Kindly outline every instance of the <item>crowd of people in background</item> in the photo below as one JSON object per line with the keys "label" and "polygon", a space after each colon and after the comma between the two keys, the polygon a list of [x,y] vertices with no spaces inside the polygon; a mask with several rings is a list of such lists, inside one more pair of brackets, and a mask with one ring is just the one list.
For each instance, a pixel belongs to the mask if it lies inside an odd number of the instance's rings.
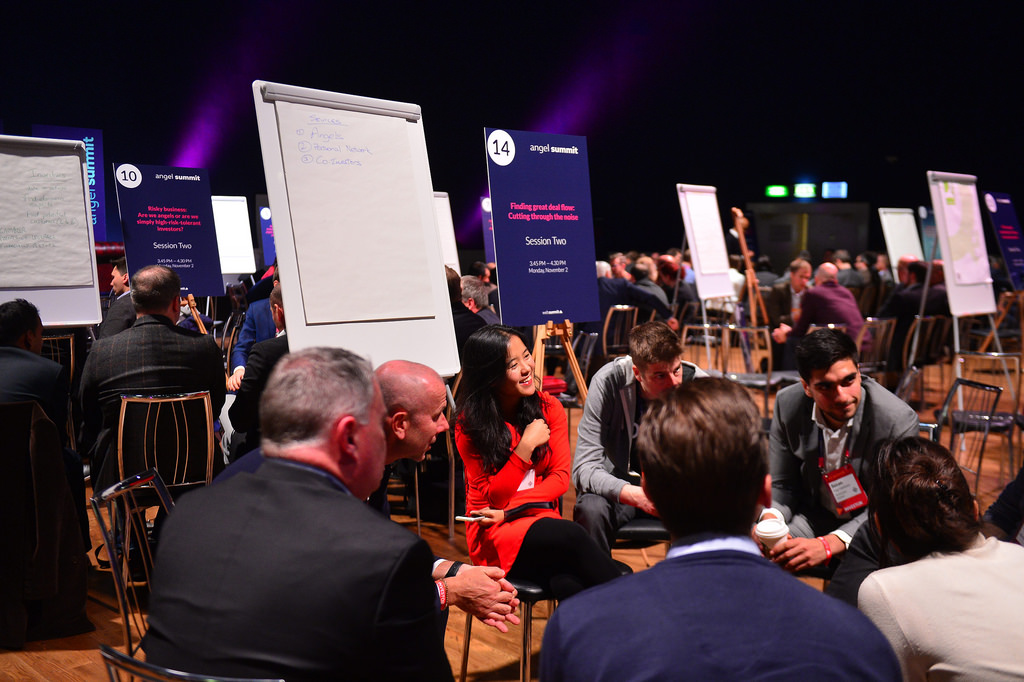
{"label": "crowd of people in background", "polygon": [[[205,674],[316,679],[451,679],[443,647],[444,613],[454,605],[501,631],[518,622],[515,580],[529,580],[563,601],[546,627],[541,679],[747,678],[926,679],[935,674],[992,679],[1024,677],[1015,626],[1024,610],[1024,530],[1024,470],[983,516],[950,452],[918,437],[918,415],[883,384],[859,373],[859,358],[872,342],[861,330],[867,317],[895,318],[892,369],[915,314],[949,315],[941,264],[900,257],[894,276],[885,255],[836,249],[816,259],[804,251],[779,271],[767,256],[746,259],[734,246],[728,260],[733,295],[701,304],[690,252],[613,253],[595,265],[601,319],[578,325],[597,332],[610,307],[626,303],[640,310],[624,356],[594,363],[574,454],[563,405],[542,389],[529,332],[500,324],[500,284],[493,264],[473,263],[463,275],[445,268],[454,332],[463,369],[451,425],[444,380],[428,367],[398,359],[374,370],[366,359],[342,349],[290,350],[278,267],[251,290],[245,322],[229,357],[212,337],[181,326],[181,282],[173,270],[152,264],[129,273],[124,258],[113,263],[109,307],[77,377],[41,356],[43,331],[38,309],[21,299],[0,304],[0,402],[35,400],[56,431],[61,465],[80,531],[64,551],[84,557],[90,543],[84,496],[84,458],[95,492],[121,479],[115,445],[122,394],[208,392],[218,427],[217,481],[181,498],[160,531],[145,649],[150,662]],[[387,520],[389,471],[400,460],[422,461],[450,426],[465,474],[467,546],[473,566],[433,555],[427,544]],[[761,297],[778,367],[796,370],[798,382],[778,392],[767,428],[747,391],[684,360],[680,325],[705,318],[748,325],[755,310],[753,292]],[[665,561],[636,575],[611,557],[617,533],[635,519],[660,520],[673,540]],[[28,608],[29,631],[54,612],[80,629],[84,606],[76,601],[61,610]],[[828,578],[824,596],[791,575]],[[577,496],[572,513],[560,505],[571,484]],[[0,645],[19,645],[6,627]],[[768,541],[763,528],[783,529]]]}

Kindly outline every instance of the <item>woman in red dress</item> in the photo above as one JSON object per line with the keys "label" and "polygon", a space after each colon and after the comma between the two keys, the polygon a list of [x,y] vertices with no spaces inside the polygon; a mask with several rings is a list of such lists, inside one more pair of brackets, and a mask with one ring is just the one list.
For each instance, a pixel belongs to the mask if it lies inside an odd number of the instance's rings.
{"label": "woman in red dress", "polygon": [[516,329],[492,324],[473,333],[463,349],[463,371],[455,430],[456,445],[465,465],[467,515],[480,519],[467,523],[467,541],[473,564],[502,567],[510,579],[526,579],[550,590],[559,600],[620,575],[619,565],[604,554],[579,525],[560,517],[559,499],[568,490],[570,462],[567,422],[563,407],[553,398],[537,389],[533,358]]}

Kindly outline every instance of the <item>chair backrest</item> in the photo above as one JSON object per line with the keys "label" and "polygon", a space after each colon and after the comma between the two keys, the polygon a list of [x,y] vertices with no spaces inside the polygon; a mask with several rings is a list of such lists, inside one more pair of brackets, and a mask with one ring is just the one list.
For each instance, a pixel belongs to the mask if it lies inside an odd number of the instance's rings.
{"label": "chair backrest", "polygon": [[[887,367],[887,363],[896,322],[895,318],[887,319],[881,319],[871,317],[867,318],[856,339],[861,372],[874,373],[884,372]],[[865,345],[864,341],[869,338],[873,340]]]}
{"label": "chair backrest", "polygon": [[724,351],[723,342],[724,326],[717,324],[692,324],[683,326],[681,337],[683,348],[683,360],[696,365],[709,372],[721,371],[723,360],[722,356]]}
{"label": "chair backrest", "polygon": [[977,494],[981,465],[990,425],[1003,388],[962,378],[956,378],[943,403],[938,416],[939,425],[950,429],[949,449],[957,461],[961,468],[975,476],[974,492]]}
{"label": "chair backrest", "polygon": [[213,480],[215,446],[212,407],[209,391],[189,394],[148,396],[122,395],[117,440],[118,468],[120,479],[150,468],[156,469],[171,490],[209,484]]}
{"label": "chair backrest", "polygon": [[[931,316],[916,316],[907,331],[902,351],[904,367],[910,367],[914,365],[923,366],[929,363],[928,349],[937,325],[941,327],[939,318]],[[915,333],[918,337],[916,350],[912,351]]]}
{"label": "chair backrest", "polygon": [[591,362],[600,336],[595,332],[578,332],[576,337],[573,341],[574,353],[585,381],[587,380]]}
{"label": "chair backrest", "polygon": [[101,532],[109,560],[121,617],[126,653],[133,657],[148,627],[145,607],[153,565],[153,555],[149,541],[149,521],[147,512],[154,507],[162,508],[165,513],[173,509],[173,502],[165,485],[155,469],[149,469],[125,479],[94,496],[90,501]]}
{"label": "chair backrest", "polygon": [[101,643],[100,650],[109,678],[113,682],[140,680],[148,682],[285,682],[279,679],[271,679],[260,680],[252,678],[238,678],[186,673],[165,668],[126,655]]}
{"label": "chair backrest", "polygon": [[[58,334],[56,335],[44,335],[41,355],[63,366],[66,370],[69,383],[73,383],[75,379],[76,364],[75,341],[73,334]],[[75,426],[71,398],[69,394],[67,414],[67,422],[65,428],[68,444],[72,450],[77,450],[75,435]]]}
{"label": "chair backrest", "polygon": [[897,397],[905,402],[909,402],[912,389],[914,385],[921,376],[923,369],[913,364],[904,371],[897,385],[895,393]]}
{"label": "chair backrest", "polygon": [[939,443],[940,432],[941,430],[938,423],[919,422],[919,435],[936,443]]}
{"label": "chair backrest", "polygon": [[742,327],[728,324],[723,330],[723,345],[721,370],[726,374],[770,375],[772,371],[772,345],[769,327]]}
{"label": "chair backrest", "polygon": [[628,354],[628,340],[629,332],[636,326],[638,310],[635,306],[621,305],[614,305],[609,308],[604,321],[602,335],[602,354],[607,358]]}
{"label": "chair backrest", "polygon": [[1019,412],[1021,377],[1021,367],[1022,361],[1020,353],[1006,353],[965,351],[955,355],[955,362],[959,369],[957,376],[987,384],[1002,387],[1006,396],[1000,399],[1006,412]]}

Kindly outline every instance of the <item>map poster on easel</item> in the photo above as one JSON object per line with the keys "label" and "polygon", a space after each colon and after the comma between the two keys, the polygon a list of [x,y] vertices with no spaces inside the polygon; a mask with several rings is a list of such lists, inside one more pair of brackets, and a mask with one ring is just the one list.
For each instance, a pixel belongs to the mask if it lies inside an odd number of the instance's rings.
{"label": "map poster on easel", "polygon": [[1004,193],[991,192],[984,194],[984,199],[994,231],[1002,253],[1005,267],[1015,291],[1024,291],[1024,238],[1010,195]]}
{"label": "map poster on easel", "polygon": [[495,255],[500,275],[499,298],[502,323],[515,326],[528,326],[570,320],[575,323],[597,321],[600,315],[595,267],[595,252],[586,137],[494,129],[485,129],[485,136],[489,187],[493,214]]}
{"label": "map poster on easel", "polygon": [[996,309],[976,187],[977,176],[929,171],[927,174],[941,252],[944,262],[945,280],[951,313],[956,317],[994,313]]}

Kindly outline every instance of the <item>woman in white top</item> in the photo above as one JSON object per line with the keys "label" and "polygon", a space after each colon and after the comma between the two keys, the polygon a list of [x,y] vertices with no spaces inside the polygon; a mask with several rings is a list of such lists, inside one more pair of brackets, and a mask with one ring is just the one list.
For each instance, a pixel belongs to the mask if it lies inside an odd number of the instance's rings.
{"label": "woman in white top", "polygon": [[869,508],[884,544],[891,543],[910,563],[877,571],[867,578],[859,590],[858,606],[886,636],[898,656],[905,680],[944,679],[1024,679],[1024,547],[982,537],[977,504],[961,471],[948,450],[923,438],[907,438],[884,445],[868,478],[872,481]]}

